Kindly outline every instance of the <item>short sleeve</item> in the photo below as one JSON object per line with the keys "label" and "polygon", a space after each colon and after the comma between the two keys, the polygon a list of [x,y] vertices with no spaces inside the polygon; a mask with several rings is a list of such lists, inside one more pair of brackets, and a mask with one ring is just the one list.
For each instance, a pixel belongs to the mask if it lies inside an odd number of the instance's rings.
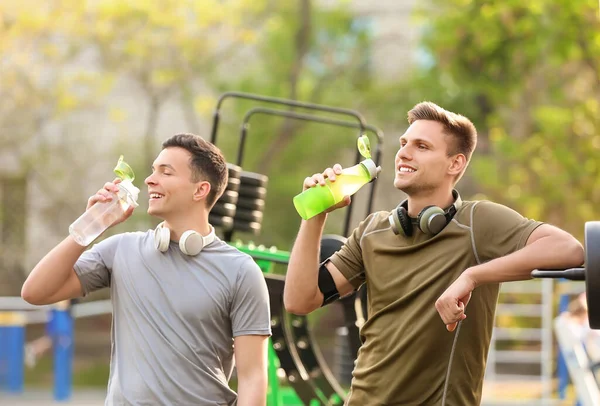
{"label": "short sleeve", "polygon": [[233,337],[245,335],[271,335],[269,294],[265,279],[259,267],[252,259],[247,259],[243,264],[237,279],[231,307],[231,315],[232,331]]}
{"label": "short sleeve", "polygon": [[533,231],[543,223],[538,221],[526,218],[511,208],[495,203],[488,201],[480,201],[474,207],[472,227],[476,250],[480,262],[484,262],[507,255],[520,249],[525,246],[529,237]]}
{"label": "short sleeve", "polygon": [[75,272],[79,279],[82,286],[83,295],[85,296],[90,293],[103,288],[110,286],[111,280],[111,275],[114,259],[122,234],[118,234],[110,237],[94,245],[88,250],[83,253],[74,265]]}
{"label": "short sleeve", "polygon": [[360,243],[368,224],[373,220],[377,213],[373,213],[360,223],[354,230],[341,249],[331,256],[330,260],[342,274],[352,285],[357,290],[365,281],[364,265],[363,263],[362,248]]}

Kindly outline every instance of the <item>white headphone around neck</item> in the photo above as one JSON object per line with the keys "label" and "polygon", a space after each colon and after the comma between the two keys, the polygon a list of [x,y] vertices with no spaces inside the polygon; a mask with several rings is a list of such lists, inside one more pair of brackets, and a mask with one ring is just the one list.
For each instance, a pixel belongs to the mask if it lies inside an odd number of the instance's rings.
{"label": "white headphone around neck", "polygon": [[[193,230],[184,231],[179,241],[179,248],[184,254],[192,256],[199,254],[203,248],[211,243],[215,240],[215,232],[213,227],[209,224],[210,232],[207,236],[203,236],[199,233]],[[161,222],[156,228],[154,232],[154,237],[155,247],[161,252],[167,252],[170,242],[170,230],[166,227],[164,227],[164,222]]]}

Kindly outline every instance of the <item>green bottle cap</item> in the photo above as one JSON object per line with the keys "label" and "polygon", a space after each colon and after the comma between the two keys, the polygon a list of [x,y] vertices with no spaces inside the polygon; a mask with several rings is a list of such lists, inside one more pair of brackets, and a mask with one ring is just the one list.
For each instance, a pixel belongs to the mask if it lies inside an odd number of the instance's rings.
{"label": "green bottle cap", "polygon": [[357,143],[359,152],[364,158],[369,159],[371,158],[371,151],[369,138],[365,135],[364,134],[358,138]]}
{"label": "green bottle cap", "polygon": [[128,180],[132,182],[134,180],[135,176],[133,171],[131,167],[124,161],[123,160],[123,155],[121,155],[115,168],[114,167],[114,172],[116,176],[123,180]]}

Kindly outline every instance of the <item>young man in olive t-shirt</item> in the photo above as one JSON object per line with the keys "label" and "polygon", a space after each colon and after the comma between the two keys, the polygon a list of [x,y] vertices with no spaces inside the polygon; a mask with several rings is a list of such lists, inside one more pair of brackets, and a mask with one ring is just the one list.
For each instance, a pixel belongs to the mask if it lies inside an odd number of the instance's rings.
{"label": "young man in olive t-shirt", "polygon": [[[291,256],[286,279],[284,302],[287,311],[304,315],[351,292],[366,282],[369,318],[360,330],[362,343],[353,374],[351,389],[346,404],[353,406],[378,405],[475,405],[480,403],[487,355],[492,332],[500,282],[530,279],[531,270],[538,268],[556,269],[582,265],[584,258],[583,247],[573,236],[551,225],[528,219],[508,207],[488,201],[463,201],[454,187],[464,173],[476,145],[477,134],[474,125],[465,117],[445,110],[430,102],[422,102],[408,112],[409,129],[400,137],[400,147],[395,158],[395,187],[406,193],[407,199],[390,212],[379,212],[369,215],[351,234],[342,249],[319,265],[319,245],[327,215],[322,214],[302,222]],[[303,188],[318,187],[341,173],[341,166],[337,164],[321,173],[305,178]],[[350,204],[348,197],[328,212]]]}

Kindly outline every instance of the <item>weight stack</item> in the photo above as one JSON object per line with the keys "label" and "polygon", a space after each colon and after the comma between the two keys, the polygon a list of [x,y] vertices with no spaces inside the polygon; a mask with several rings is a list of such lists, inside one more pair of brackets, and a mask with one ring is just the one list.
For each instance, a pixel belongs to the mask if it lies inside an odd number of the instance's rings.
{"label": "weight stack", "polygon": [[265,205],[265,200],[267,191],[268,177],[258,173],[243,171],[240,174],[240,184],[236,209],[233,221],[233,230],[236,231],[254,234],[259,234],[261,227]]}
{"label": "weight stack", "polygon": [[234,223],[234,217],[236,210],[236,205],[238,201],[239,191],[241,182],[240,179],[240,175],[242,171],[241,167],[233,164],[227,163],[228,173],[229,178],[227,186],[224,192],[214,205],[209,214],[209,222],[213,227],[218,228],[225,232],[232,230]]}

